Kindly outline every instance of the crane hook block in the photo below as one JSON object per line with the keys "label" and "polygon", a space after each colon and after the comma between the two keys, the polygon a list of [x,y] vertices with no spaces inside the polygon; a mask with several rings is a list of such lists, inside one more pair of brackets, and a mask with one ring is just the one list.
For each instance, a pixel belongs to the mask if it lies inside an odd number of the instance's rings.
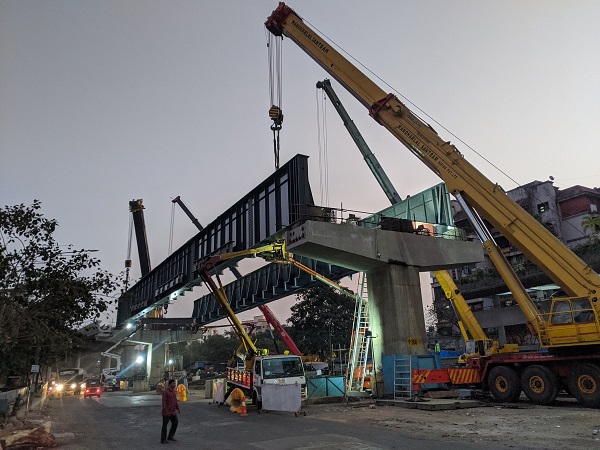
{"label": "crane hook block", "polygon": [[272,127],[276,127],[280,130],[283,119],[282,109],[277,106],[273,105],[269,110],[269,116],[273,121],[274,123]]}

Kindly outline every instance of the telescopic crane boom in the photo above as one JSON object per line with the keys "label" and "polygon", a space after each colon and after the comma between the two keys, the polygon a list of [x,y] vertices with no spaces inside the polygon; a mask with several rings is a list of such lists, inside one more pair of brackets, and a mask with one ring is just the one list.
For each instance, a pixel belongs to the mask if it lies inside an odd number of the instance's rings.
{"label": "telescopic crane boom", "polygon": [[[197,265],[197,270],[200,276],[216,299],[225,310],[239,338],[246,353],[246,361],[258,354],[258,350],[231,308],[218,274],[216,283],[210,272],[221,262],[231,259],[249,256],[255,256],[260,257],[268,261],[283,264],[289,264],[294,266],[341,293],[355,299],[356,295],[352,292],[294,259],[293,255],[287,252],[285,240],[281,239],[273,243],[253,249],[215,255],[200,261]],[[274,328],[293,354],[300,356],[300,352],[295,344],[269,309],[267,307],[265,318]],[[266,310],[261,307],[262,312]]]}
{"label": "telescopic crane boom", "polygon": [[402,201],[400,196],[394,187],[391,181],[385,172],[344,107],[332,87],[330,80],[327,79],[317,82],[316,87],[324,90],[341,118],[350,135],[361,153],[365,161],[391,203],[396,204]]}
{"label": "telescopic crane boom", "polygon": [[172,200],[172,203],[175,203],[179,205],[184,212],[190,219],[195,226],[196,226],[199,231],[203,231],[203,226],[201,225],[199,221],[187,207],[183,202],[180,197],[179,195]]}
{"label": "telescopic crane boom", "polygon": [[139,258],[141,274],[142,277],[146,275],[150,272],[151,268],[145,225],[144,216],[143,212],[144,208],[142,199],[138,199],[129,201],[130,211],[132,215],[135,232]]}
{"label": "telescopic crane boom", "polygon": [[221,306],[226,312],[235,332],[240,340],[244,351],[246,360],[249,361],[258,354],[258,350],[232,309],[225,293],[224,287],[218,275],[216,283],[210,272],[221,262],[231,259],[249,256],[257,256],[262,257],[266,260],[270,260],[274,257],[278,256],[283,257],[285,250],[285,243],[276,243],[267,245],[252,249],[215,255],[206,258],[197,264],[197,272]]}

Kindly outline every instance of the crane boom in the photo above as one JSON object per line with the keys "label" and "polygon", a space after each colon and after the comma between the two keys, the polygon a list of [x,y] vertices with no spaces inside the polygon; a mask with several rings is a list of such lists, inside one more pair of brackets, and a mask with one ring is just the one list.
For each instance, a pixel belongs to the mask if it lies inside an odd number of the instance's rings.
{"label": "crane boom", "polygon": [[474,340],[487,340],[488,338],[484,331],[472,312],[470,308],[456,287],[451,277],[447,271],[434,271],[434,273],[447,298],[451,301],[459,317],[461,322]]}
{"label": "crane boom", "polygon": [[330,80],[327,79],[317,82],[316,87],[324,90],[341,118],[350,135],[354,141],[363,156],[366,163],[385,193],[392,205],[399,203],[402,199],[394,187],[392,183],[379,162],[371,150],[336,94],[331,85]]}
{"label": "crane boom", "polygon": [[259,305],[259,309],[263,314],[267,322],[272,326],[288,348],[291,353],[298,356],[302,356],[302,352],[298,348],[293,340],[285,330],[270,308],[266,305]]}
{"label": "crane boom", "polygon": [[[247,360],[256,355],[258,351],[229,304],[225,291],[217,275],[218,285],[213,279],[210,273],[219,263],[234,258],[249,256],[257,256],[269,261],[281,264],[290,264],[307,273],[328,286],[345,295],[355,299],[356,295],[347,289],[294,259],[292,254],[288,253],[285,240],[281,239],[275,242],[253,249],[215,255],[201,261],[196,265],[199,275],[220,304],[225,310],[247,354]],[[290,351],[297,356],[303,355],[290,337],[285,331],[270,309],[263,304],[260,308],[266,319],[278,333]]]}
{"label": "crane boom", "polygon": [[[595,319],[585,331],[574,325],[550,330],[554,315],[554,308],[548,318],[543,318],[527,294],[515,298],[535,331],[539,331],[540,339],[543,346],[579,345],[600,343],[600,325],[598,321],[600,282],[600,276],[541,224],[512,200],[500,186],[487,178],[463,157],[461,152],[449,142],[443,140],[431,126],[423,121],[393,95],[385,92],[306,24],[289,6],[281,2],[265,22],[266,28],[275,35],[288,37],[349,91],[368,110],[370,115],[390,132],[420,160],[445,182],[449,190],[455,197],[464,199],[466,204],[487,220],[531,261],[535,264],[570,296],[586,299],[589,306],[582,308],[576,307],[576,299],[564,298],[573,324],[576,309],[595,309]],[[482,243],[495,264],[503,264],[497,246],[488,237]],[[517,279],[513,284],[518,287],[518,277],[505,266],[498,269],[507,284],[513,282],[509,278]]]}
{"label": "crane boom", "polygon": [[230,259],[248,256],[259,256],[267,260],[277,257],[282,257],[285,252],[285,241],[277,241],[277,242],[252,249],[228,253],[219,254],[211,256],[202,260],[197,263],[197,270],[199,275],[221,306],[225,310],[230,321],[245,351],[247,361],[258,354],[258,350],[232,309],[226,296],[224,288],[217,275],[218,285],[215,281],[210,273],[219,263]]}
{"label": "crane boom", "polygon": [[173,203],[177,203],[188,217],[189,217],[192,222],[197,228],[199,231],[203,231],[203,227],[198,220],[182,201],[179,195],[172,200]]}
{"label": "crane boom", "polygon": [[144,208],[142,199],[138,199],[129,201],[130,212],[132,213],[140,264],[140,268],[142,277],[146,275],[150,272],[151,268],[145,224],[143,210]]}

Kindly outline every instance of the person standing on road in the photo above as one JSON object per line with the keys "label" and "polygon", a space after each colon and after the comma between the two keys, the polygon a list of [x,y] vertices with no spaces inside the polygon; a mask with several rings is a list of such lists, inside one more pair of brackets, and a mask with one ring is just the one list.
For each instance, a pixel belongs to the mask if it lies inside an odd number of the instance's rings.
{"label": "person standing on road", "polygon": [[440,354],[441,352],[441,348],[440,344],[436,339],[435,343],[434,348],[435,353]]}
{"label": "person standing on road", "polygon": [[[163,420],[161,434],[161,443],[165,445],[169,441],[177,441],[174,437],[178,424],[178,414],[180,411],[175,391],[176,382],[172,379],[169,379],[167,387],[163,390],[162,397],[162,414]],[[171,421],[171,425],[167,438],[167,426],[169,421]]]}

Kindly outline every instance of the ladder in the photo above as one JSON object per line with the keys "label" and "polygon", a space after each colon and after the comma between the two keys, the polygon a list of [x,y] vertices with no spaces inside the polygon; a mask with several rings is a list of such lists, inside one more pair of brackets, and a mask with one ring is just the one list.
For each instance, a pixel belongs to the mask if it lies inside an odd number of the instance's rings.
{"label": "ladder", "polygon": [[394,355],[394,399],[399,398],[412,398],[412,378],[411,355]]}
{"label": "ladder", "polygon": [[359,279],[360,289],[359,294],[356,298],[354,316],[354,322],[351,342],[348,369],[347,374],[347,388],[351,391],[364,391],[364,382],[367,369],[367,363],[371,342],[371,334],[369,326],[368,293],[366,273],[362,272]]}

